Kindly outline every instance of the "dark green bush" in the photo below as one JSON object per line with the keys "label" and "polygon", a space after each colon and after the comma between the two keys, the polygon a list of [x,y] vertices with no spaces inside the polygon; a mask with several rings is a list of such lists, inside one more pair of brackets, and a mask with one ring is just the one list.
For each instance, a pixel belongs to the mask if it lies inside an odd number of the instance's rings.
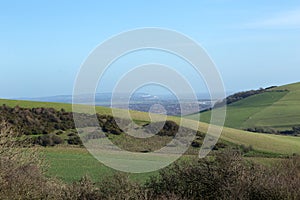
{"label": "dark green bush", "polygon": [[59,136],[51,134],[44,134],[46,135],[38,136],[34,141],[34,143],[42,146],[55,146],[55,145],[64,143],[64,140],[59,137]]}
{"label": "dark green bush", "polygon": [[64,140],[60,138],[60,137],[56,135],[52,135],[52,140],[54,144],[55,145],[64,143]]}
{"label": "dark green bush", "polygon": [[69,136],[68,140],[67,138],[67,143],[71,145],[83,145],[81,140],[79,136],[77,135],[72,135],[74,136]]}
{"label": "dark green bush", "polygon": [[193,140],[195,141],[192,141],[191,146],[197,148],[201,146],[202,142],[197,140]]}
{"label": "dark green bush", "polygon": [[295,126],[291,129],[293,129],[294,134],[300,134],[300,126]]}
{"label": "dark green bush", "polygon": [[244,130],[252,132],[264,133],[277,134],[278,134],[282,133],[272,128],[264,127],[250,127],[252,128],[248,128]]}

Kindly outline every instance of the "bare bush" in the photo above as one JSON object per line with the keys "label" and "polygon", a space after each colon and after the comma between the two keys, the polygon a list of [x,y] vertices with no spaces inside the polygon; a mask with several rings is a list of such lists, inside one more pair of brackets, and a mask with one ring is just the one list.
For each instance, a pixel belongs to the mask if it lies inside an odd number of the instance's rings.
{"label": "bare bush", "polygon": [[35,147],[30,146],[25,140],[20,140],[16,131],[9,125],[5,122],[1,122],[0,125],[0,199],[40,199],[44,198],[51,199],[56,199],[57,196],[55,191],[58,187],[50,181],[43,175],[43,171],[44,167],[42,158]]}
{"label": "bare bush", "polygon": [[162,195],[173,194],[182,198],[193,199],[300,199],[300,158],[296,157],[286,160],[273,167],[268,167],[243,161],[240,152],[231,151],[218,154],[215,158],[207,158],[196,161],[190,161],[182,163],[177,163],[161,171],[158,177],[153,177],[146,185],[148,191],[153,198],[157,198]]}

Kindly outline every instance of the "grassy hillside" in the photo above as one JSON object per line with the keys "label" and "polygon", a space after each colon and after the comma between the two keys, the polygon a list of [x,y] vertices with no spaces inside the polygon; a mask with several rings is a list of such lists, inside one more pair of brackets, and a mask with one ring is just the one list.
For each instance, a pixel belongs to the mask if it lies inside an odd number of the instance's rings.
{"label": "grassy hillside", "polygon": [[296,83],[288,85],[279,87],[278,86],[277,90],[288,90],[288,92],[281,98],[277,101],[273,103],[273,105],[265,108],[259,112],[252,116],[253,117],[245,122],[246,125],[251,126],[272,127],[282,130],[290,129],[290,127],[296,126],[300,126],[300,83]]}
{"label": "grassy hillside", "polygon": [[[93,177],[101,177],[101,174],[108,174],[113,173],[113,171],[100,163],[83,148],[75,148],[64,146],[60,147],[44,148],[45,155],[50,165],[48,173],[49,176],[55,176],[68,182],[77,180],[84,175],[87,174]],[[294,153],[300,154],[300,137],[276,135],[255,133],[224,127],[221,137],[221,140],[227,144],[238,145],[252,146],[254,150],[254,156],[278,157],[280,155],[290,155]],[[260,111],[264,106],[271,105],[287,97],[289,102],[293,100],[295,104],[297,103],[295,99],[291,98],[296,95],[290,94],[290,92],[271,92],[264,95],[272,95],[267,97],[261,95],[250,97],[233,105],[231,109],[235,109],[239,105],[248,105],[252,113],[256,113],[255,104],[251,106],[249,98],[255,98],[256,102],[260,102]],[[12,107],[18,105],[21,107],[33,108],[34,107],[52,107],[59,110],[63,108],[67,111],[71,111],[71,104],[50,103],[23,101],[0,100],[0,104],[5,104]],[[191,128],[194,127],[199,123],[199,130],[202,132],[207,132],[208,124],[189,119],[186,125]],[[141,122],[149,120],[149,114],[147,113],[132,111],[131,114],[135,120]],[[96,109],[99,114],[111,114],[111,109],[102,107],[97,107]],[[149,174],[132,175],[133,179],[144,180],[144,178],[149,176]],[[176,122],[180,122],[180,118],[171,116],[167,118]],[[289,89],[294,91],[292,84]],[[195,149],[195,153],[199,150]]]}
{"label": "grassy hillside", "polygon": [[[300,83],[296,83],[274,88],[273,88],[263,93],[251,96],[231,104],[227,106],[227,114],[225,124],[225,126],[234,128],[243,129],[254,127],[273,128],[280,131],[291,130],[293,126],[300,126]],[[201,113],[200,120],[204,122],[209,122],[211,111]],[[186,116],[191,119],[198,120],[196,115]]]}
{"label": "grassy hillside", "polygon": [[[300,153],[300,137],[275,135],[255,133],[224,127],[221,137],[222,140],[235,144],[252,145],[255,149],[268,152],[287,154],[296,153]],[[255,111],[261,112],[265,109],[272,105],[278,104],[280,105],[274,107],[278,109],[284,102],[286,106],[290,106],[289,103],[297,104],[297,88],[300,87],[300,83],[296,84],[279,87],[276,89],[289,89],[289,92],[269,92],[253,96],[232,104],[228,110],[228,116],[235,116],[236,120],[246,116],[250,116],[254,115]],[[18,105],[21,107],[52,107],[58,109],[64,108],[66,110],[71,110],[71,104],[51,103],[39,102],[6,100],[0,99],[0,104],[5,104],[9,106],[14,106]],[[186,121],[186,126],[190,128],[196,127],[197,123],[200,131],[205,133],[207,132],[208,124],[191,119]],[[131,111],[131,117],[137,121],[149,121],[149,114],[147,113],[135,111]],[[96,107],[97,112],[101,114],[111,114],[111,108],[100,107]],[[173,116],[169,116],[168,119],[179,123],[181,119]],[[296,118],[299,117],[299,112],[290,111]],[[241,109],[244,105],[246,107],[243,112],[232,112]],[[227,122],[234,122],[233,118],[227,118]],[[204,116],[210,113],[203,113],[200,117],[206,117]],[[288,111],[284,113],[288,116]],[[296,119],[293,124],[297,124]],[[254,108],[259,105],[258,109]],[[280,113],[277,117],[281,117]],[[252,102],[259,102],[257,104]],[[300,106],[296,108],[300,109]]]}

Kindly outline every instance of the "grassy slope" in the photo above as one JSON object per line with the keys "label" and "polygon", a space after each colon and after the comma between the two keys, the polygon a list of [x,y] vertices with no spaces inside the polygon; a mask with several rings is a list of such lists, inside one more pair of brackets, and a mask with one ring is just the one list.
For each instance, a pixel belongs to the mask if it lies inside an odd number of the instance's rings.
{"label": "grassy slope", "polygon": [[[290,91],[282,92],[267,92],[260,94],[252,96],[234,103],[227,106],[227,114],[225,124],[225,126],[229,127],[242,129],[252,127],[269,127],[274,128],[280,130],[284,130],[291,129],[291,127],[296,125],[300,125],[300,83],[297,83],[279,87],[272,89],[273,90],[282,90],[286,89]],[[209,122],[210,116],[210,111],[208,112],[201,113],[201,121],[205,122]],[[192,115],[187,117],[191,119],[195,119],[198,117],[196,115]]]}
{"label": "grassy slope", "polygon": [[[0,99],[0,105],[6,104],[8,106],[13,107],[18,106],[26,108],[35,108],[40,107],[53,108],[57,110],[64,109],[69,112],[73,111],[72,110],[72,104],[59,103],[45,102],[28,101],[14,100]],[[149,117],[148,113],[141,112],[137,111],[130,111],[131,115],[133,119],[139,119],[136,121],[143,121],[141,120],[149,121]],[[112,114],[112,112],[110,108],[106,107],[97,106],[96,109],[97,112],[101,114]]]}
{"label": "grassy slope", "polygon": [[[108,174],[114,172],[100,163],[94,158],[84,149],[60,147],[56,148],[45,148],[45,155],[51,167],[48,172],[49,175],[58,177],[68,182],[75,180],[77,180],[84,175],[88,174],[93,177],[100,177],[103,173]],[[224,127],[221,138],[226,141],[236,144],[252,145],[255,150],[272,153],[285,154],[300,153],[300,137],[283,136],[266,134],[258,134]],[[0,100],[0,105],[5,104],[9,106],[14,106],[18,105],[22,107],[52,107],[58,109],[63,108],[68,111],[71,111],[71,105],[69,104],[51,103],[22,101]],[[135,111],[132,111],[131,114],[133,118],[141,121],[145,121],[149,120],[149,114]],[[110,114],[111,112],[110,108],[96,107],[97,112],[104,114]],[[187,127],[195,127],[198,123],[198,121],[192,120],[187,120]],[[199,123],[199,130],[206,132],[209,124],[203,123]],[[149,175],[146,174],[141,174],[137,175],[132,175],[134,179],[142,180]],[[169,119],[179,122],[181,118],[173,117],[169,117]]]}
{"label": "grassy slope", "polygon": [[249,127],[254,125],[264,127],[274,127],[280,130],[285,130],[297,125],[300,125],[300,83],[295,83],[297,84],[292,84],[280,87],[276,89],[286,89],[290,91],[278,101],[274,102],[272,106],[265,108],[256,114],[250,119],[245,122]]}
{"label": "grassy slope", "polygon": [[[286,154],[296,153],[300,153],[300,137],[286,136],[265,134],[255,133],[229,128],[224,127],[221,138],[227,141],[235,144],[239,144],[252,145],[255,149],[270,152]],[[13,106],[18,105],[22,107],[42,107],[40,106],[48,107],[52,107],[58,109],[64,108],[69,111],[71,110],[71,105],[69,104],[51,103],[22,101],[0,100],[0,105],[5,103],[6,105]],[[193,120],[186,120],[186,126],[191,128],[199,125],[199,130],[203,132],[207,132],[208,124],[200,122]],[[141,121],[145,121],[149,120],[149,115],[146,113],[136,111],[132,111],[131,114],[133,119]],[[99,113],[104,114],[111,114],[111,108],[100,107],[95,108]],[[169,119],[179,123],[181,118],[176,117],[170,116]]]}

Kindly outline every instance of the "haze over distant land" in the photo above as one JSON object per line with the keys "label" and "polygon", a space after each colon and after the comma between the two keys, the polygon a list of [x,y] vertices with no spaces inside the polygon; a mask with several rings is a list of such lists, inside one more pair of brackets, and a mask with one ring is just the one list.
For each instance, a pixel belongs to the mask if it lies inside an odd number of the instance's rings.
{"label": "haze over distant land", "polygon": [[[191,114],[211,107],[212,102],[211,102],[209,94],[196,94],[198,101],[194,102],[190,97],[192,95],[183,95],[186,99],[179,100],[176,96],[169,93],[163,94],[155,94],[143,93],[140,92],[132,94],[129,102],[126,102],[125,98],[131,94],[114,94],[114,98],[112,100],[112,93],[99,93],[95,94],[95,99],[89,99],[89,97],[83,94],[79,103],[93,105],[95,100],[95,105],[100,106],[110,107],[121,108],[146,112],[150,111],[163,114],[165,112],[169,115]],[[25,98],[27,97],[19,98],[13,98],[19,100],[23,100],[45,102],[71,103],[72,103],[72,95],[59,95],[57,96],[42,97],[32,98]],[[151,110],[151,107],[156,104],[161,104],[164,108],[163,110],[157,109]],[[185,105],[185,108],[183,112],[181,111],[180,104]],[[195,105],[196,107],[192,106]]]}

